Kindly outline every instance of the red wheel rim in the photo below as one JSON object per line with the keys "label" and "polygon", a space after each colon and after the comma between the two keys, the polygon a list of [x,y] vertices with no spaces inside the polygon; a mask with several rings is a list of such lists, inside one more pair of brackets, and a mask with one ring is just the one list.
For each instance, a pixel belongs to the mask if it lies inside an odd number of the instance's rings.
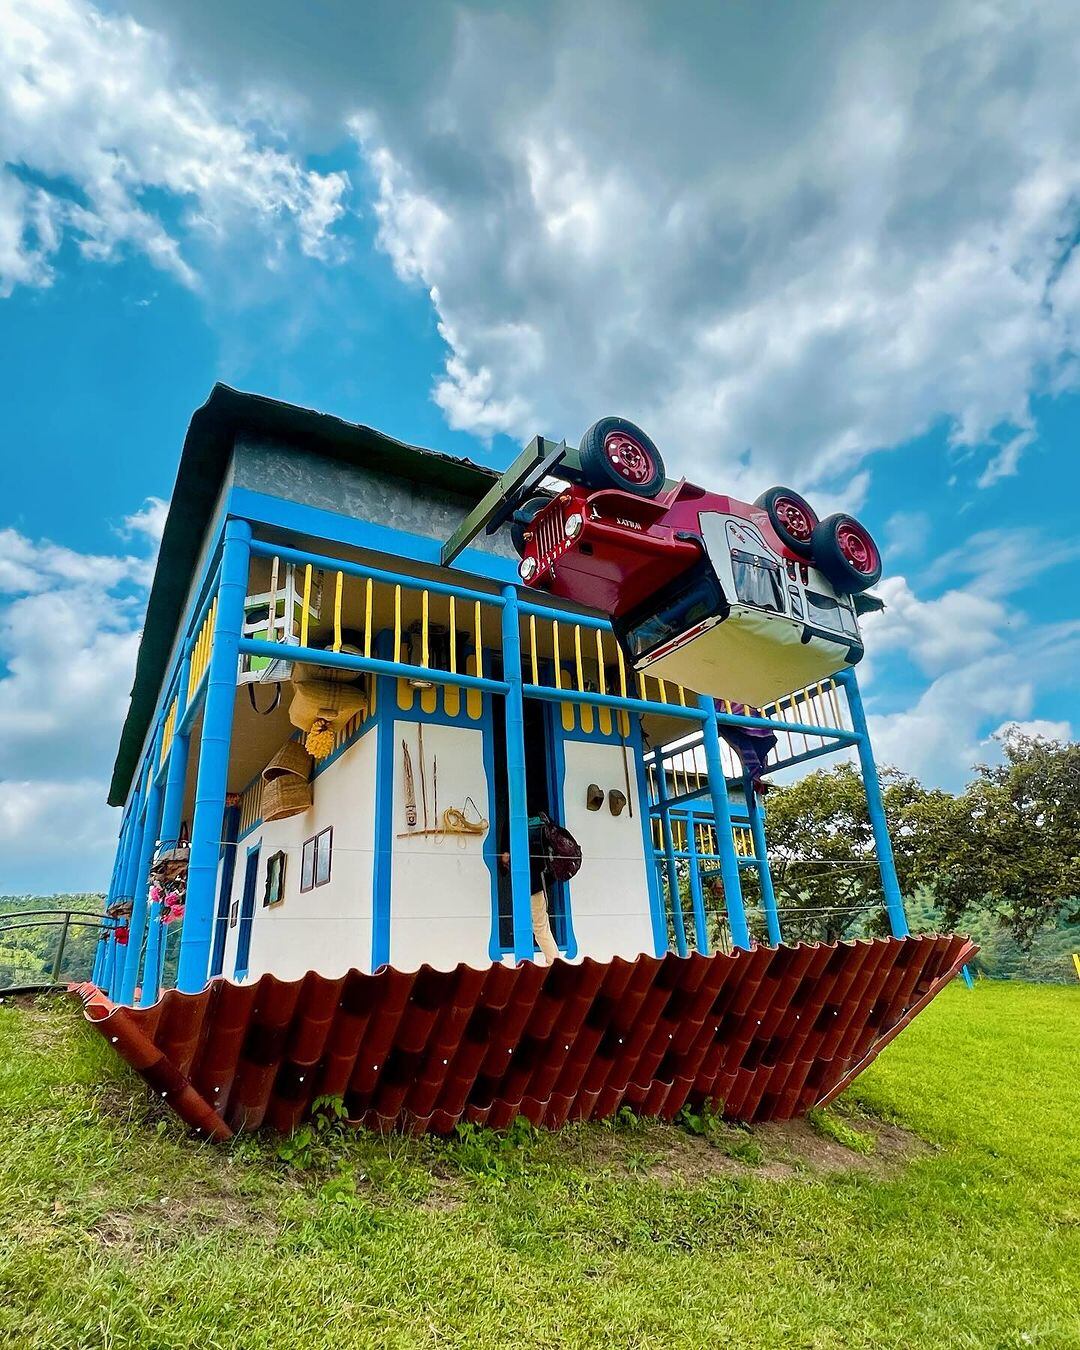
{"label": "red wheel rim", "polygon": [[651,455],[636,439],[623,432],[616,431],[608,434],[604,442],[604,452],[610,465],[618,475],[633,484],[640,484],[649,480],[655,474],[655,466]]}
{"label": "red wheel rim", "polygon": [[811,538],[815,522],[801,504],[789,497],[779,496],[774,500],[773,507],[776,520],[790,535],[801,543],[808,543]]}
{"label": "red wheel rim", "polygon": [[855,521],[844,521],[839,524],[836,531],[837,544],[843,556],[856,571],[863,575],[871,575],[878,567],[878,552],[869,534]]}

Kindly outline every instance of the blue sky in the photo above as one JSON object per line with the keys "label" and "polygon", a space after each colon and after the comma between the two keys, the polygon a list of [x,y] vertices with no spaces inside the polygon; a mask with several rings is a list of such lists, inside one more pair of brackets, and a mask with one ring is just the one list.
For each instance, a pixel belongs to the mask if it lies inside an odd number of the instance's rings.
{"label": "blue sky", "polygon": [[405,27],[393,6],[322,7],[317,25],[291,5],[13,0],[0,24],[0,457],[0,892],[100,887],[106,879],[116,822],[103,803],[158,532],[187,421],[216,379],[373,424],[403,439],[502,465],[533,431],[574,440],[594,417],[613,411],[638,419],[663,447],[670,470],[745,496],[786,481],[823,507],[856,509],[885,546],[887,612],[869,624],[865,688],[880,758],[953,788],[996,749],[992,733],[1014,720],[1059,736],[1075,733],[1080,610],[1073,579],[1080,564],[1077,327],[1080,323],[1078,22],[1071,6],[911,6],[902,22],[886,6],[790,8],[783,26],[748,13],[629,5],[421,6]]}

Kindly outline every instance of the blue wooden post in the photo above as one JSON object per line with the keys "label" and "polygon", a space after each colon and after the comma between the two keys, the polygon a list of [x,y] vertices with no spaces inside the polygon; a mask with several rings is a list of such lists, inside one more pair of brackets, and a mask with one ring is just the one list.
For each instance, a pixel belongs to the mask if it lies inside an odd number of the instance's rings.
{"label": "blue wooden post", "polygon": [[897,876],[880,783],[869,737],[864,708],[854,670],[849,668],[838,673],[835,678],[845,688],[853,729],[858,738],[856,744],[870,821],[875,843],[886,910],[892,935],[896,937],[905,937],[910,935]]}
{"label": "blue wooden post", "polygon": [[119,989],[119,1002],[132,1005],[140,969],[148,903],[149,872],[156,845],[161,818],[161,789],[155,774],[162,735],[162,725],[159,723],[152,742],[149,758],[149,784],[147,792],[145,812],[132,896],[132,912],[129,922],[129,935]]}
{"label": "blue wooden post", "polygon": [[131,822],[125,855],[119,884],[118,899],[132,899],[134,892],[134,882],[142,839],[146,785],[146,765],[140,762],[138,784],[132,809]]}
{"label": "blue wooden post", "polygon": [[678,955],[686,957],[688,948],[683,911],[678,888],[678,880],[668,800],[665,765],[661,752],[657,750],[654,761],[656,771],[657,801],[659,809],[673,924]]}
{"label": "blue wooden post", "polygon": [[[375,675],[376,765],[373,874],[372,972],[391,963],[391,948],[395,755],[395,709],[397,705],[397,681],[392,675]],[[378,658],[397,660],[399,653],[392,652],[393,634],[386,629],[376,634],[373,650]]]}
{"label": "blue wooden post", "polygon": [[228,918],[235,874],[235,865],[241,809],[239,805],[230,805],[225,809],[223,841],[221,852],[220,883],[215,915],[211,957],[210,976],[222,975],[227,932]]}
{"label": "blue wooden post", "polygon": [[696,928],[696,944],[698,952],[707,956],[710,951],[707,928],[707,917],[704,904],[697,847],[696,820],[692,810],[687,817],[690,888]]}
{"label": "blue wooden post", "polygon": [[145,958],[139,1003],[143,1007],[148,1006],[155,1002],[159,993],[161,958],[164,930],[161,920],[163,906],[162,902],[157,900],[150,903]]}
{"label": "blue wooden post", "polygon": [[640,715],[628,714],[631,733],[629,743],[633,756],[638,798],[638,814],[641,826],[654,946],[654,954],[659,958],[667,953],[669,945],[665,908],[655,855],[651,813]]}
{"label": "blue wooden post", "polygon": [[502,636],[503,678],[509,687],[504,699],[509,821],[508,836],[512,905],[513,950],[516,961],[532,960],[536,954],[531,915],[528,814],[525,773],[524,724],[518,597],[514,585],[503,586]]}
{"label": "blue wooden post", "polygon": [[749,774],[744,773],[743,779],[748,818],[754,846],[755,857],[769,942],[773,946],[780,946],[782,939],[775,895],[768,858],[764,825],[764,811]]}
{"label": "blue wooden post", "polygon": [[106,977],[112,954],[113,932],[114,925],[108,921],[108,910],[119,895],[131,823],[131,809],[125,809],[118,837],[112,875],[103,908],[103,920],[104,936],[99,939],[92,978],[92,982],[100,989],[107,993]]}
{"label": "blue wooden post", "polygon": [[177,987],[183,992],[196,993],[206,984],[211,950],[216,883],[221,842],[239,656],[250,555],[251,529],[249,522],[233,518],[226,522],[212,648],[207,676],[193,816],[187,890],[179,960]]}
{"label": "blue wooden post", "polygon": [[186,711],[191,659],[189,652],[182,659],[179,671],[174,736],[170,747],[162,809],[161,834],[161,850],[165,851],[175,848],[179,839],[189,756],[190,734],[179,730]]}
{"label": "blue wooden post", "polygon": [[721,874],[728,920],[734,946],[749,950],[750,940],[742,895],[738,861],[734,846],[730,807],[717,726],[715,705],[712,698],[702,695],[699,699],[699,706],[706,715],[703,722],[703,742],[710,793],[716,825]]}
{"label": "blue wooden post", "polygon": [[95,950],[95,957],[91,977],[91,982],[100,989],[102,985],[102,977],[109,944],[109,924],[104,917],[102,923],[102,929],[98,937]]}

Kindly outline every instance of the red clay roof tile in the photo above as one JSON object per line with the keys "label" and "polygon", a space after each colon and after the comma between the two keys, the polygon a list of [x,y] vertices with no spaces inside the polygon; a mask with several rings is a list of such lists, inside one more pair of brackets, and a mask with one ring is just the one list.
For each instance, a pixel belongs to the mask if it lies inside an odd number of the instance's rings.
{"label": "red clay roof tile", "polygon": [[247,986],[216,979],[196,996],[169,991],[153,1008],[135,1009],[113,1005],[93,984],[76,986],[88,1018],[156,1091],[196,1130],[220,1139],[264,1124],[283,1132],[295,1127],[320,1095],[341,1096],[351,1119],[375,1127],[447,1133],[462,1119],[503,1128],[521,1114],[535,1124],[554,1128],[568,1119],[605,1118],[626,1104],[641,1114],[673,1117],[685,1103],[715,1099],[729,1117],[746,1120],[787,1119],[836,1096],[977,951],[973,943],[959,936],[931,936],[738,951],[730,955],[650,958],[479,969],[360,972],[329,980],[313,972],[292,983],[268,975]]}

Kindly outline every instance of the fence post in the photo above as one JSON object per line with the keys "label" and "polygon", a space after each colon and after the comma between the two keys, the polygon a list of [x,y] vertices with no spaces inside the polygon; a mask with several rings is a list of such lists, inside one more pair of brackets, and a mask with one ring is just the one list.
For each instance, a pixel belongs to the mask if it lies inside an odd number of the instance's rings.
{"label": "fence post", "polygon": [[733,946],[749,949],[750,939],[742,895],[738,861],[734,846],[730,805],[721,752],[715,705],[711,697],[699,695],[699,706],[706,715],[703,724],[703,741],[710,792],[717,831],[721,873],[728,919]]}
{"label": "fence post", "polygon": [[768,936],[770,945],[779,946],[782,940],[775,895],[768,858],[764,825],[764,810],[753,785],[751,774],[744,773],[743,782],[749,823],[754,846],[755,857]]}
{"label": "fence post", "polygon": [[508,841],[510,857],[513,945],[515,961],[533,960],[536,953],[532,928],[528,814],[525,774],[524,733],[524,702],[522,688],[520,631],[517,590],[513,585],[503,586],[502,634],[503,678],[508,684],[504,709],[505,720],[508,794]]}
{"label": "fence post", "polygon": [[71,920],[71,910],[66,910],[64,919],[52,968],[51,983],[55,985],[59,982],[59,978],[65,952]]}
{"label": "fence post", "polygon": [[237,680],[240,641],[247,588],[252,526],[245,520],[230,517],[225,527],[216,616],[206,687],[192,827],[187,891],[181,939],[177,985],[182,992],[197,993],[206,983],[211,949],[214,907]]}
{"label": "fence post", "polygon": [[838,673],[834,678],[845,687],[853,730],[858,737],[857,750],[870,822],[875,842],[884,899],[892,936],[905,937],[910,935],[897,875],[880,782],[869,737],[864,708],[854,670],[849,668]]}

